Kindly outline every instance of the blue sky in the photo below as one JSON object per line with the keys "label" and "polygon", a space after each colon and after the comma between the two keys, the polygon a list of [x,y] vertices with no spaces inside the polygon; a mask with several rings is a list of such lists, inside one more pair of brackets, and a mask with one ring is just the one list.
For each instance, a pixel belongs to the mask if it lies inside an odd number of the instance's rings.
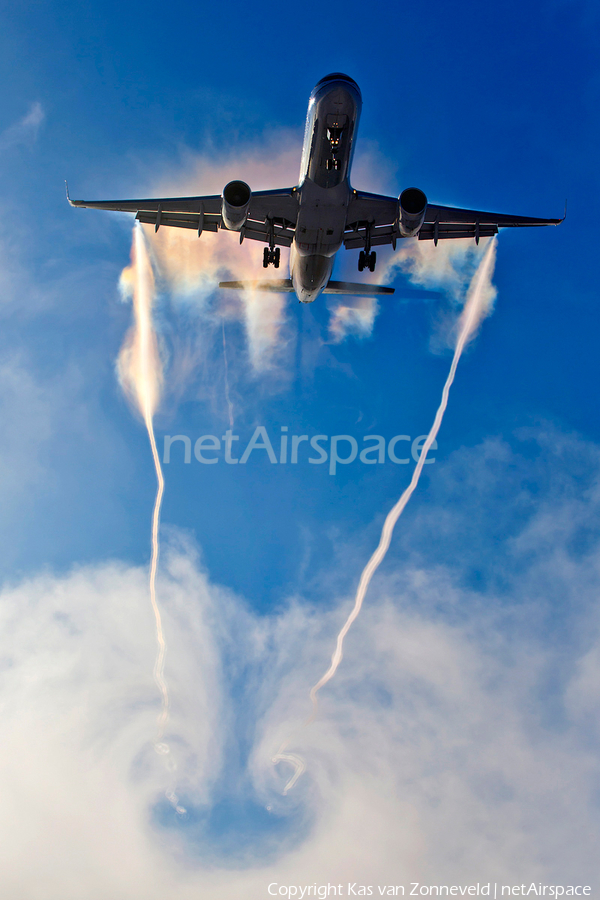
{"label": "blue sky", "polygon": [[[97,866],[107,871],[98,889],[141,895],[93,850],[97,833],[115,832],[103,788],[127,822],[118,846],[135,871],[149,871],[147,891],[207,889],[209,896],[264,896],[268,881],[388,879],[592,878],[591,844],[573,839],[577,808],[589,835],[598,835],[597,705],[598,633],[598,301],[595,220],[598,191],[598,12],[591,2],[434,3],[423,5],[358,4],[255,8],[242,4],[3,3],[0,64],[5,89],[0,100],[0,401],[1,517],[4,653],[12,753],[27,760],[18,779],[40,836],[49,896],[71,896],[51,860],[81,821],[81,860],[73,895],[91,885]],[[337,685],[323,699],[323,721],[312,737],[297,737],[309,767],[299,794],[286,805],[268,757],[277,741],[308,714],[308,690],[328,664],[333,642],[387,512],[407,484],[414,465],[310,465],[302,444],[297,465],[274,465],[256,451],[245,466],[184,464],[180,445],[165,469],[162,588],[169,653],[166,672],[175,699],[171,743],[181,751],[176,788],[191,811],[184,821],[164,799],[164,771],[147,757],[157,700],[152,680],[153,624],[144,585],[155,478],[145,430],[122,396],[114,364],[132,315],[117,286],[132,244],[130,217],[69,208],[63,194],[92,199],[219,191],[229,178],[243,177],[257,190],[295,183],[308,96],[317,79],[332,71],[348,72],[361,86],[363,102],[353,185],[396,195],[406,186],[419,185],[433,202],[528,215],[558,217],[568,197],[568,220],[558,228],[503,231],[498,242],[495,309],[461,362],[435,455],[404,515],[349,642]],[[425,293],[395,269],[395,297],[381,300],[369,334],[334,342],[329,329],[335,306],[325,298],[302,308],[289,296],[250,310],[202,281],[202,268],[261,272],[262,247],[186,248],[189,284],[162,231],[150,240],[159,273],[157,319],[165,361],[165,393],[154,424],[161,453],[165,435],[223,435],[229,426],[222,330],[227,342],[228,387],[241,448],[261,424],[278,446],[282,425],[290,434],[366,436],[424,435],[431,425],[451,358],[446,338],[459,306],[446,289]],[[46,838],[54,786],[64,797],[70,776],[79,786],[55,839]],[[337,273],[357,279],[355,253],[346,252]],[[15,890],[37,876],[13,865]],[[256,364],[262,328],[274,335]],[[44,758],[31,749],[41,734],[50,749]],[[548,808],[560,812],[562,828],[548,826]],[[367,808],[379,811],[359,840]],[[345,838],[333,846],[327,836],[334,825]],[[15,781],[10,756],[2,778]]]}

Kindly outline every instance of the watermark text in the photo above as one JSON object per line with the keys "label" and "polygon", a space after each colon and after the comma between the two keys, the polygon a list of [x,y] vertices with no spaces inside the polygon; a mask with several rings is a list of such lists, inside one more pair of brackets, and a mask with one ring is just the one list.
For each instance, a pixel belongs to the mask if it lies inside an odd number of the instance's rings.
{"label": "watermark text", "polygon": [[[265,425],[256,426],[250,439],[245,442],[229,428],[221,437],[210,434],[202,435],[193,441],[188,435],[164,435],[163,464],[169,464],[174,461],[190,464],[193,458],[201,464],[214,465],[222,460],[229,465],[245,465],[253,459],[263,458],[276,465],[307,463],[313,465],[328,465],[330,475],[335,475],[339,465],[348,465],[356,461],[366,465],[380,465],[389,461],[395,464],[408,465],[411,461],[418,462],[428,435],[421,435],[415,438],[405,434],[395,435],[388,442],[383,435],[366,435],[358,439],[351,435],[343,434],[329,436],[324,434],[290,434],[287,426],[281,426],[281,433],[272,440]],[[435,463],[435,458],[429,455],[423,464]],[[430,452],[437,450],[437,442],[433,441]]]}

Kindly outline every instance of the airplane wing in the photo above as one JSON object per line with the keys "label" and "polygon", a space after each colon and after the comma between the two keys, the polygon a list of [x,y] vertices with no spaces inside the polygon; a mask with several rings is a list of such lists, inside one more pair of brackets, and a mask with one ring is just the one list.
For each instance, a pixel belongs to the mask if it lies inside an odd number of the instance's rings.
{"label": "airplane wing", "polygon": [[[142,199],[115,201],[91,201],[71,200],[67,190],[67,199],[72,206],[134,213],[136,219],[143,223],[154,225],[156,232],[162,225],[192,229],[200,235],[205,231],[215,232],[225,227],[221,215],[222,197],[217,195],[190,197]],[[247,220],[240,233],[241,240],[246,238],[282,246],[290,246],[293,239],[298,210],[298,201],[295,187],[279,190],[253,192],[251,196]]]}
{"label": "airplane wing", "polygon": [[[433,240],[437,244],[438,240],[471,237],[476,239],[497,234],[499,227],[513,227],[557,225],[564,219],[545,219],[463,209],[432,204],[428,203],[423,224],[418,234],[419,240]],[[369,232],[371,246],[390,244],[396,247],[396,241],[402,237],[398,228],[398,199],[355,190],[349,204],[344,244],[348,249],[365,247]]]}

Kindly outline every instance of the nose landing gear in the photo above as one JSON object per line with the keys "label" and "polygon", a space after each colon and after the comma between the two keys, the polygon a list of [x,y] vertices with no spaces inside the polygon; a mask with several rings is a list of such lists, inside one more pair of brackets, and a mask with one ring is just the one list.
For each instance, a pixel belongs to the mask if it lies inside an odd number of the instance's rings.
{"label": "nose landing gear", "polygon": [[374,272],[376,264],[376,251],[366,252],[362,249],[359,254],[358,263],[358,269],[361,273],[366,267],[372,272]]}
{"label": "nose landing gear", "polygon": [[263,254],[263,267],[266,268],[271,264],[277,269],[280,264],[280,248],[278,247],[272,250],[266,247]]}

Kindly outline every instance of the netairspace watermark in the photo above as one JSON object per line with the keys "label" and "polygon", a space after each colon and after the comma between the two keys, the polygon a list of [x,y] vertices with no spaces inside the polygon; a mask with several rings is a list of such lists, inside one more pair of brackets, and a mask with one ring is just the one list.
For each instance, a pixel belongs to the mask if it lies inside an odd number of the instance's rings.
{"label": "netairspace watermark", "polygon": [[538,883],[507,885],[495,883],[481,883],[461,885],[433,885],[417,883],[389,885],[362,885],[357,883],[333,884],[284,885],[273,882],[267,886],[267,894],[272,897],[287,898],[291,900],[306,900],[306,898],[319,898],[323,900],[330,897],[374,896],[463,897],[481,896],[496,900],[503,897],[526,896],[555,898],[568,897],[589,897],[591,893],[591,885],[549,885]]}
{"label": "netairspace watermark", "polygon": [[[388,460],[395,464],[408,465],[412,460],[417,463],[428,435],[420,435],[413,440],[409,435],[396,435],[387,442],[382,435],[367,435],[362,438],[362,447],[359,453],[359,440],[347,434],[329,436],[324,434],[311,435],[305,434],[288,434],[288,426],[281,426],[281,434],[272,443],[266,427],[261,425],[256,427],[243,452],[239,437],[229,428],[221,438],[210,434],[200,436],[193,443],[189,435],[164,435],[163,463],[168,464],[183,457],[184,464],[190,464],[192,459],[192,446],[194,458],[201,464],[216,465],[222,457],[227,465],[246,464],[254,452],[255,458],[267,458],[271,464],[295,464],[307,462],[313,465],[329,464],[329,473],[335,476],[338,465],[347,465],[357,460],[366,465],[383,464]],[[434,463],[436,458],[428,457],[424,464]],[[431,450],[437,450],[437,441],[432,441]]]}

